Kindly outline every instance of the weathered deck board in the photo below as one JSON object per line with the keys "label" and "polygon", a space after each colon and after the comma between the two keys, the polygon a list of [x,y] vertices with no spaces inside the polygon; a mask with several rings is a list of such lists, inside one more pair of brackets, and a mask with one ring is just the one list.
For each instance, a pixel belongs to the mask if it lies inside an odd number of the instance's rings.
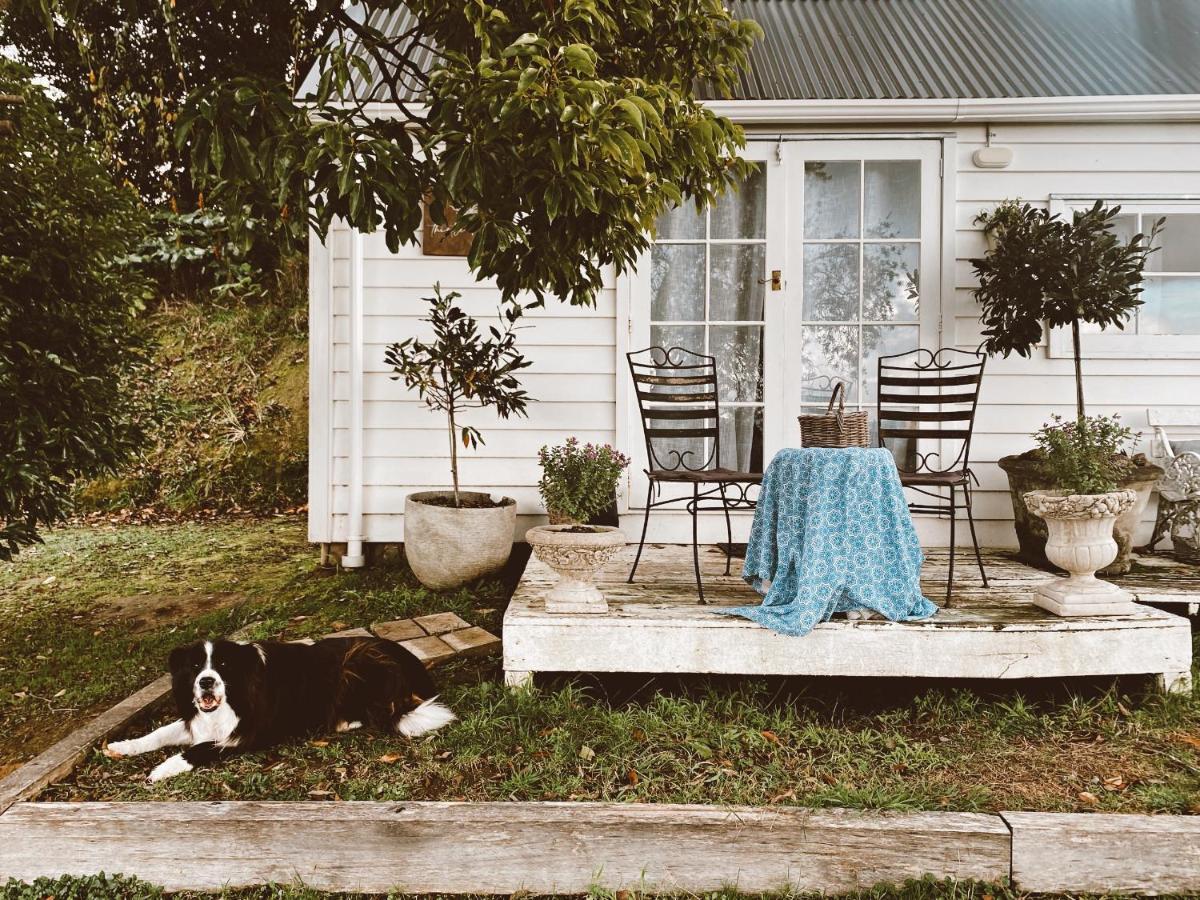
{"label": "weathered deck board", "polygon": [[[711,607],[757,603],[758,597],[738,576],[741,560],[735,560],[731,576],[724,576],[725,555],[714,547],[702,547],[701,558],[709,607],[697,605],[690,547],[677,545],[647,545],[634,585],[625,581],[634,548],[629,548],[606,568],[598,580],[611,609],[604,615],[546,613],[543,598],[556,576],[533,557],[505,615],[504,661],[510,684],[527,684],[529,672],[564,671],[880,676],[1002,679],[1135,674],[1156,674],[1166,689],[1182,691],[1190,686],[1191,638],[1187,620],[1146,606],[1128,615],[1061,619],[1033,605],[1028,599],[1036,585],[1052,576],[994,552],[985,558],[992,587],[983,589],[976,570],[960,556],[952,602],[935,617],[922,622],[836,621],[822,624],[803,639],[781,636],[744,619],[713,615]],[[943,603],[945,551],[933,551],[926,564],[922,586],[934,602]]]}
{"label": "weathered deck board", "polygon": [[697,893],[734,885],[746,893],[792,889],[836,893],[930,874],[958,879],[1002,880],[1010,872],[1010,832],[997,815],[945,813],[893,814],[861,811],[583,803],[174,802],[170,803],[23,803],[0,818],[0,879],[120,871],[175,890],[198,890],[298,880],[316,889],[373,892],[507,894],[522,892],[583,894],[594,886]]}
{"label": "weathered deck board", "polygon": [[1168,816],[1018,813],[1006,812],[1001,814],[1012,830],[1012,878],[1019,889],[1032,892],[1161,893],[1193,894],[1200,891],[1200,817]]}

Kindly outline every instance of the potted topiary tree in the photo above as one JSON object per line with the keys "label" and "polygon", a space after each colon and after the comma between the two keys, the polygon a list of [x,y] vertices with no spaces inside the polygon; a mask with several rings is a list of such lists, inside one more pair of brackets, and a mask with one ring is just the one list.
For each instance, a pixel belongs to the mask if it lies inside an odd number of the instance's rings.
{"label": "potted topiary tree", "polygon": [[1118,482],[1127,472],[1125,451],[1136,440],[1131,430],[1119,424],[1117,417],[1081,416],[1069,422],[1056,415],[1052,424],[1045,425],[1034,436],[1044,455],[1044,466],[1058,489],[1029,491],[1023,499],[1030,511],[1045,521],[1049,535],[1044,549],[1050,561],[1069,572],[1067,579],[1056,579],[1039,586],[1033,602],[1061,616],[1125,613],[1135,610],[1131,595],[1116,586],[1096,578],[1096,571],[1108,565],[1118,555],[1113,526],[1119,516],[1134,506],[1138,496],[1132,489],[1118,489]]}
{"label": "potted topiary tree", "polygon": [[[1076,392],[1076,420],[1086,417],[1082,374],[1081,324],[1121,328],[1141,303],[1141,274],[1161,224],[1122,243],[1111,226],[1121,207],[1107,208],[1099,201],[1090,209],[1074,212],[1070,223],[1046,210],[1009,200],[977,217],[990,243],[986,257],[971,260],[980,283],[974,294],[982,306],[983,350],[989,354],[1031,356],[1034,347],[1041,343],[1045,326],[1071,328]],[[1030,512],[1023,498],[1028,491],[1061,488],[1043,446],[1021,454],[1006,456],[998,462],[1008,476],[1021,557],[1036,565],[1047,566],[1045,523]],[[1138,498],[1119,517],[1113,530],[1119,551],[1104,573],[1117,574],[1130,571],[1133,534],[1162,470],[1139,456],[1121,455],[1113,461],[1113,481],[1119,488],[1133,490]],[[1080,434],[1093,432],[1101,425],[1094,419]],[[1120,427],[1114,423],[1101,429]]]}
{"label": "potted topiary tree", "polygon": [[405,554],[416,577],[425,586],[439,589],[457,586],[503,567],[511,552],[516,514],[515,499],[460,490],[458,446],[475,448],[484,441],[476,426],[463,424],[460,415],[470,409],[491,408],[502,418],[524,414],[528,399],[515,374],[530,364],[515,348],[515,324],[521,312],[515,306],[505,311],[501,328],[490,327],[490,338],[480,335],[477,322],[454,304],[461,297],[456,291],[443,296],[437,284],[434,297],[426,298],[431,307],[426,320],[432,327],[434,338],[429,344],[414,337],[388,346],[384,361],[394,369],[393,378],[414,389],[429,408],[446,414],[452,490],[411,493],[405,499]]}

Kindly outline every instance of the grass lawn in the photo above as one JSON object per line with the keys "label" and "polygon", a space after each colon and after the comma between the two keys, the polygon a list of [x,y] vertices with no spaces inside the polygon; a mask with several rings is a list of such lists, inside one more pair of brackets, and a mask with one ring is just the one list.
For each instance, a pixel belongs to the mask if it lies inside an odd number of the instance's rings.
{"label": "grass lawn", "polygon": [[[159,888],[132,879],[99,876],[91,878],[42,879],[31,885],[12,882],[0,889],[0,900],[159,900],[165,896]],[[1053,895],[1032,895],[1013,890],[1007,886],[972,882],[937,881],[926,879],[899,886],[884,885],[843,895],[843,900],[1025,900],[1034,896],[1045,898]],[[335,897],[344,900],[363,900],[384,895],[330,894],[299,887],[281,886],[266,886],[261,888],[225,890],[217,894],[182,893],[171,895],[176,900],[318,900]],[[797,894],[745,895],[729,890],[701,895],[681,895],[688,900],[800,900],[826,895]],[[589,894],[589,900],[646,900],[653,895],[630,891],[617,892],[597,890]],[[1098,895],[1073,894],[1070,900],[1080,900]],[[453,900],[485,900],[484,897],[457,897]],[[1118,900],[1126,895],[1106,894],[1107,900]],[[414,895],[392,894],[389,898],[413,897]],[[428,896],[425,900],[443,900],[440,896]],[[1160,895],[1163,900],[1172,900],[1172,895]]]}
{"label": "grass lawn", "polygon": [[[498,659],[456,661],[439,672],[446,698],[462,721],[418,743],[372,734],[325,736],[149,787],[142,778],[161,755],[113,762],[95,752],[71,778],[47,790],[42,799],[550,799],[822,805],[893,809],[1154,811],[1200,814],[1200,697],[1159,697],[1139,680],[1059,687],[1040,685],[959,687],[892,681],[632,677],[558,679],[529,694],[507,692],[500,683]],[[51,741],[83,716],[155,677],[170,646],[202,634],[245,628],[253,636],[298,636],[451,608],[469,621],[496,630],[505,587],[496,581],[444,595],[421,590],[397,558],[359,574],[322,572],[298,522],[279,519],[170,526],[63,529],[0,573],[7,627],[0,643],[0,697],[5,723],[4,757],[14,762]]]}

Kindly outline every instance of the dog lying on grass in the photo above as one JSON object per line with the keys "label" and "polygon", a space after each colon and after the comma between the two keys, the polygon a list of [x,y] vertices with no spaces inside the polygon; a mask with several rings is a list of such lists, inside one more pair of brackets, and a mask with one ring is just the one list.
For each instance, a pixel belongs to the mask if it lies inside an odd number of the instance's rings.
{"label": "dog lying on grass", "polygon": [[344,732],[365,726],[414,738],[442,727],[455,719],[454,713],[438,701],[430,674],[413,654],[396,643],[371,637],[324,638],[313,643],[206,641],[175,648],[169,658],[173,694],[180,718],[142,737],[108,744],[103,753],[115,759],[177,746],[187,748],[154,767],[148,778],[153,783],[235,755],[265,749],[285,741],[333,731]]}

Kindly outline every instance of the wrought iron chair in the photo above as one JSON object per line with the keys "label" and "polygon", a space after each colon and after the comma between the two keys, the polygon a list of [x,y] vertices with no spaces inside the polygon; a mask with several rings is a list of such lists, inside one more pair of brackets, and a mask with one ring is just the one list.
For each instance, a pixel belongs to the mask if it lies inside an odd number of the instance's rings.
{"label": "wrought iron chair", "polygon": [[[715,357],[676,347],[655,346],[626,354],[642,420],[646,450],[648,487],[645,517],[637,552],[628,580],[632,584],[643,551],[651,510],[684,500],[692,521],[692,549],[699,603],[705,603],[699,560],[698,516],[701,511],[724,511],[727,538],[725,575],[729,575],[733,552],[730,510],[753,509],[757,501],[747,496],[750,486],[761,484],[763,473],[738,471],[720,467],[720,409]],[[654,500],[655,493],[661,498],[663,484],[691,485],[691,494]]]}
{"label": "wrought iron chair", "polygon": [[[930,499],[909,503],[909,511],[950,516],[950,539],[946,599],[949,603],[954,581],[955,527],[957,509],[966,509],[976,561],[985,588],[988,584],[972,513],[971,485],[979,481],[969,467],[969,454],[979,390],[986,359],[981,353],[945,348],[934,351],[919,349],[878,359],[877,416],[880,446],[890,449],[897,458],[901,484]],[[902,455],[886,443],[890,440],[906,440],[914,442]],[[937,446],[922,454],[918,440],[937,440]],[[962,491],[963,504],[957,502],[957,492]],[[915,466],[901,464],[915,459]]]}

